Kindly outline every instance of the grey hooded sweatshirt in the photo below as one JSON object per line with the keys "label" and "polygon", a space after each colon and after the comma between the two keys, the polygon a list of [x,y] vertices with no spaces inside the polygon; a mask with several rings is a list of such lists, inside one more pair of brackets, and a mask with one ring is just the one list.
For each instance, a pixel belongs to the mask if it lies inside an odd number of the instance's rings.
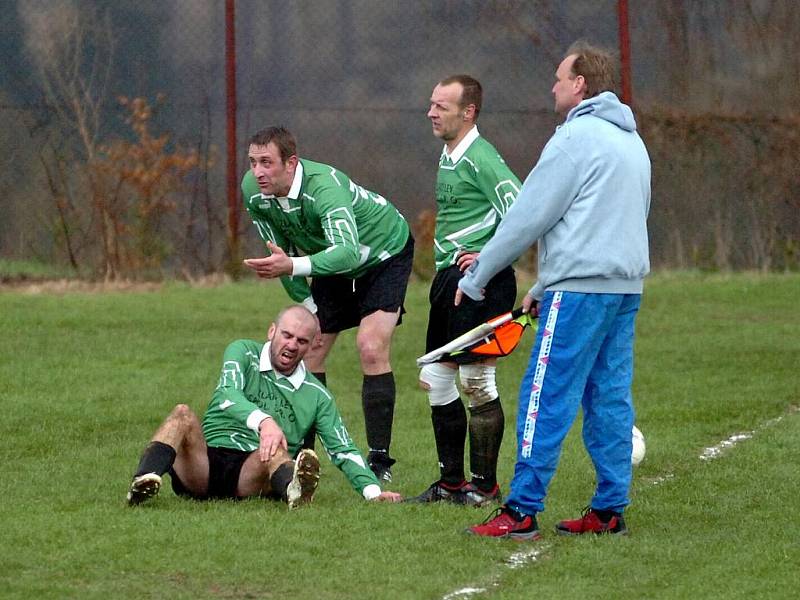
{"label": "grey hooded sweatshirt", "polygon": [[483,299],[483,288],[495,274],[518,258],[525,250],[538,240],[538,280],[529,293],[539,301],[545,290],[590,293],[642,293],[644,276],[649,272],[649,253],[646,221],[650,205],[650,159],[638,132],[631,109],[609,91],[583,101],[569,112],[565,121],[546,144],[539,160],[526,179],[516,201],[487,245],[458,284],[465,294],[476,300]]}

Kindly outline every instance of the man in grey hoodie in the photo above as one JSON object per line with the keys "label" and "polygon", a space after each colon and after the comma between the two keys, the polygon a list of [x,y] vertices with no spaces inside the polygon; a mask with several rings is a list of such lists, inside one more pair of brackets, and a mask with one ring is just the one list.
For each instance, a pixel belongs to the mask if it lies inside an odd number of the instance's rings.
{"label": "man in grey hoodie", "polygon": [[557,70],[553,90],[556,111],[566,117],[544,148],[539,160],[528,176],[516,200],[492,238],[459,283],[456,305],[464,294],[475,300],[481,299],[486,282],[538,240],[538,280],[526,296],[522,305],[541,319],[531,358],[520,388],[517,424],[518,450],[511,492],[495,517],[468,530],[480,536],[538,539],[537,513],[543,510],[547,488],[556,468],[562,444],[581,406],[583,410],[583,440],[595,466],[597,486],[588,508],[579,519],[561,521],[556,527],[558,534],[607,533],[622,534],[627,532],[623,517],[631,480],[631,433],[635,418],[630,388],[633,370],[634,321],[639,307],[644,277],[650,271],[646,221],[650,204],[650,162],[630,108],[613,94],[614,62],[607,52],[580,42],[572,45]]}

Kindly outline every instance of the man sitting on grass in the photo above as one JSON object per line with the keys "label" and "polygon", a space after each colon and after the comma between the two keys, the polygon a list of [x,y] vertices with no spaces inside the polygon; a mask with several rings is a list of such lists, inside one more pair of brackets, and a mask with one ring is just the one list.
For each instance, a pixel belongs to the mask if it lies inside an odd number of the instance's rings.
{"label": "man sitting on grass", "polygon": [[305,435],[314,427],[331,460],[345,475],[354,489],[368,500],[399,502],[400,494],[381,490],[378,481],[348,434],[331,394],[306,368],[302,360],[320,330],[316,317],[303,306],[296,305],[282,310],[269,329],[267,344],[245,339],[234,341],[225,350],[220,380],[201,422],[186,404],[178,404],[158,429],[144,452],[130,486],[127,498],[129,505],[136,505],[158,494],[164,473],[169,473],[176,494],[197,499],[240,498],[257,495],[284,500],[290,509],[312,501],[319,479],[319,460],[312,449],[301,449]]}

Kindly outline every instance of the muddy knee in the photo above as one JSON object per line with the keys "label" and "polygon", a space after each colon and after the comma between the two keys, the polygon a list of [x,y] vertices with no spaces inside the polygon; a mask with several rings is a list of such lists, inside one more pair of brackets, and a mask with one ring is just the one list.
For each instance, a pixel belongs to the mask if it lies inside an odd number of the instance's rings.
{"label": "muddy knee", "polygon": [[468,365],[461,365],[459,369],[460,382],[462,387],[462,392],[467,399],[470,408],[475,408],[483,405],[497,398],[498,394],[495,375],[497,367],[479,364],[470,364]]}

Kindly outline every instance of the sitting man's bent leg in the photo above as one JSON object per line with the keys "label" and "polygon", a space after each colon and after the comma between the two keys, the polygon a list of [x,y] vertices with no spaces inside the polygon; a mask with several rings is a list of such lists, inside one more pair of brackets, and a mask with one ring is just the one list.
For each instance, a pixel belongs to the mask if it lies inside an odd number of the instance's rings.
{"label": "sitting man's bent leg", "polygon": [[238,497],[258,495],[283,499],[291,509],[311,502],[319,481],[320,464],[316,453],[310,449],[302,449],[294,462],[284,450],[280,449],[268,462],[261,462],[257,452],[253,452],[242,465],[236,493]]}
{"label": "sitting man's bent leg", "polygon": [[150,443],[143,453],[128,492],[127,499],[129,505],[137,505],[157,495],[159,491],[164,473],[178,471],[184,487],[189,494],[205,494],[208,482],[208,460],[206,454],[206,446],[199,419],[186,404],[178,404],[153,435]]}

